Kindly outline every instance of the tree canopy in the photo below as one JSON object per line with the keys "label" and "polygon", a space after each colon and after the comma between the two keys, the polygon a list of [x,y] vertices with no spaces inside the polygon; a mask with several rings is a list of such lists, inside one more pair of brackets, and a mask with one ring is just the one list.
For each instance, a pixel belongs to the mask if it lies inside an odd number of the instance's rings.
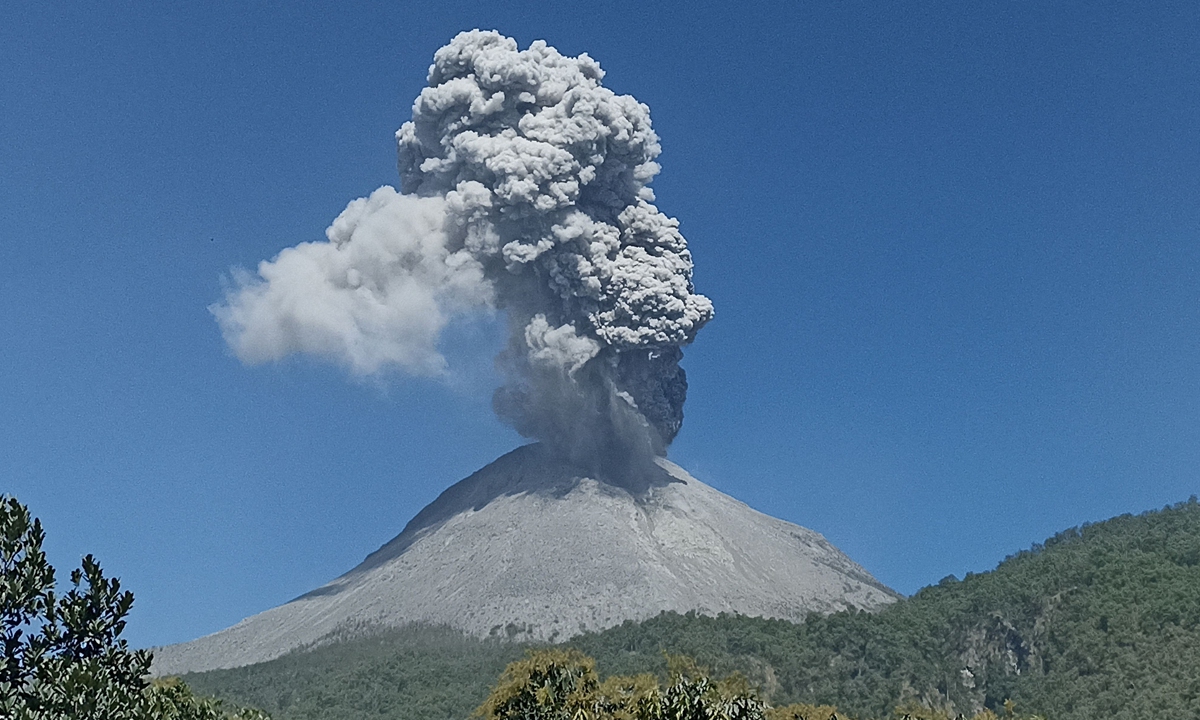
{"label": "tree canopy", "polygon": [[15,720],[266,720],[259,712],[226,710],[219,701],[198,698],[179,680],[149,682],[148,677],[152,656],[147,650],[132,650],[121,636],[134,600],[132,592],[122,590],[118,579],[106,578],[97,560],[89,554],[70,575],[71,589],[56,595],[56,575],[43,550],[45,534],[40,522],[16,498],[0,497],[0,642],[4,643],[0,665],[0,717]]}

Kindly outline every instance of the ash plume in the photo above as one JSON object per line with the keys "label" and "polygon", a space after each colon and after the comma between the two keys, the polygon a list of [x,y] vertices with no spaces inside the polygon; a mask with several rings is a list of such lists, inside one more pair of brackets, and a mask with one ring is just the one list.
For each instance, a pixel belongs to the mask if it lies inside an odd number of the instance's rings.
{"label": "ash plume", "polygon": [[585,54],[568,58],[539,40],[522,52],[512,38],[479,30],[462,33],[436,52],[426,86],[414,103],[412,117],[397,133],[401,191],[385,186],[351,203],[327,230],[327,242],[302,243],[259,265],[257,276],[241,272],[221,303],[211,307],[232,350],[246,363],[261,363],[299,352],[327,357],[364,376],[395,369],[432,377],[447,371],[437,347],[440,331],[456,316],[499,309],[507,318],[510,338],[496,362],[506,380],[493,399],[496,412],[525,436],[540,439],[563,454],[601,469],[618,467],[614,459],[646,458],[663,453],[681,426],[687,386],[680,350],[714,314],[710,301],[693,290],[691,257],[676,220],[657,210],[649,183],[658,172],[660,147],[645,105],[603,87],[601,66]]}

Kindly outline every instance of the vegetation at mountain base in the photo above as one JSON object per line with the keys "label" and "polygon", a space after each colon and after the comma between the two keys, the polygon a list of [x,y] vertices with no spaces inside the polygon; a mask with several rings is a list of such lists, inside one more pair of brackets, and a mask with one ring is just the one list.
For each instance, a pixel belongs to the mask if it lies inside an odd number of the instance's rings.
{"label": "vegetation at mountain base", "polygon": [[[668,670],[665,684],[653,673],[630,676],[611,676],[601,682],[595,668],[595,661],[578,650],[554,648],[530,651],[525,659],[510,664],[489,696],[474,714],[483,720],[852,720],[832,706],[816,706],[800,703],[774,708],[765,703],[743,675],[735,673],[722,679],[712,679],[708,671],[686,656],[665,655]],[[914,705],[898,708],[897,715],[908,720],[950,720],[944,713]],[[972,720],[996,720],[998,716],[989,709],[973,716]],[[1015,704],[1010,701],[1004,705],[1004,717],[1021,720],[1015,713]]]}
{"label": "vegetation at mountain base", "polygon": [[11,720],[266,720],[267,716],[256,711],[228,708],[220,700],[199,698],[180,680],[147,682],[152,655],[145,651],[132,651],[121,637],[134,596],[128,591],[122,592],[118,580],[105,578],[99,563],[89,554],[71,574],[71,589],[59,597],[55,592],[55,572],[42,550],[45,534],[40,522],[16,498],[0,497],[0,642],[4,647],[0,663],[0,718]]}
{"label": "vegetation at mountain base", "polygon": [[382,720],[395,718],[418,720],[463,720],[482,702],[507,665],[523,656],[526,647],[501,640],[476,640],[451,629],[416,626],[377,632],[361,629],[309,651],[299,651],[268,662],[240,668],[187,675],[185,679],[196,691],[260,708],[283,720]]}
{"label": "vegetation at mountain base", "polygon": [[[559,648],[582,651],[607,672],[624,676],[653,675],[661,683],[671,682],[663,651],[692,656],[722,676],[740,672],[767,704],[770,720],[789,705],[808,720],[819,710],[838,708],[839,717],[935,719],[1005,714],[1005,702],[1053,720],[1200,718],[1200,504],[1194,499],[1162,510],[1073,528],[1005,560],[994,571],[946,579],[876,613],[848,612],[810,617],[802,624],[746,617],[667,614],[573,639]],[[526,648],[508,642],[471,640],[446,629],[411,627],[343,639],[255,666],[186,676],[197,691],[262,708],[281,720],[340,718],[463,718],[488,697],[491,684]]]}
{"label": "vegetation at mountain base", "polygon": [[593,660],[574,649],[547,649],[530,652],[526,658],[508,665],[498,684],[475,714],[485,720],[664,720],[670,718],[685,720],[764,720],[764,706],[740,674],[716,682],[687,658],[674,658],[669,671],[669,680],[665,686],[653,675],[613,676],[601,682]]}

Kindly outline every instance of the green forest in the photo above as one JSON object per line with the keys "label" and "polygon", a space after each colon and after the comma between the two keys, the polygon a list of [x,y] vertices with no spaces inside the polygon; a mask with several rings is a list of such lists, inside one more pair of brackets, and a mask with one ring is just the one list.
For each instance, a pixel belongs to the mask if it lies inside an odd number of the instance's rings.
{"label": "green forest", "polygon": [[[729,616],[714,617],[669,614],[572,639],[557,649],[582,652],[604,676],[651,676],[669,684],[668,656],[688,656],[718,677],[741,677],[752,695],[777,710],[792,706],[858,718],[1034,716],[1057,720],[1200,718],[1200,506],[1194,498],[1163,510],[1073,528],[1003,561],[994,571],[943,580],[877,613],[848,612],[810,617],[802,623]],[[445,629],[416,627],[334,642],[255,666],[186,676],[185,681],[198,692],[267,711],[277,720],[465,718],[482,705],[508,666],[538,648],[499,641],[474,640]]]}

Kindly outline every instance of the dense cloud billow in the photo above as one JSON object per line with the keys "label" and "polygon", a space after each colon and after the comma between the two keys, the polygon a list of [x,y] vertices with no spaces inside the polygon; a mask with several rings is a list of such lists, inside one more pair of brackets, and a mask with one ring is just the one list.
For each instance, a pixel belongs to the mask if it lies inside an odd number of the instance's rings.
{"label": "dense cloud billow", "polygon": [[495,32],[462,32],[435,54],[428,85],[414,103],[412,119],[397,132],[401,192],[387,186],[351,203],[327,231],[328,242],[300,244],[259,265],[257,278],[243,273],[214,312],[232,349],[245,363],[265,362],[299,351],[328,357],[363,375],[394,369],[431,376],[446,371],[437,346],[441,329],[456,316],[495,308],[504,312],[510,327],[509,342],[497,361],[507,381],[495,394],[495,410],[522,434],[542,440],[578,460],[604,467],[609,459],[661,454],[680,428],[687,385],[680,350],[714,314],[710,300],[693,292],[691,256],[676,221],[657,210],[649,183],[658,172],[659,145],[645,105],[602,87],[603,70],[587,54],[567,58],[540,40],[521,52],[514,41]]}

